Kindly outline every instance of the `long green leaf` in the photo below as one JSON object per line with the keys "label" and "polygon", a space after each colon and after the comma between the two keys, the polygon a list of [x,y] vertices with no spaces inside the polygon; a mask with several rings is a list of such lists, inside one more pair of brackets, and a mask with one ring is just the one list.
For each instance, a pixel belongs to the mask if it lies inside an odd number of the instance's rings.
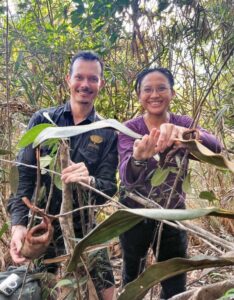
{"label": "long green leaf", "polygon": [[113,128],[130,136],[136,139],[140,138],[143,136],[137,133],[136,133],[122,124],[117,121],[113,119],[106,119],[108,120],[103,120],[92,123],[88,125],[73,126],[59,127],[47,128],[41,132],[35,140],[33,146],[34,147],[38,146],[40,144],[46,140],[52,138],[65,138],[70,137],[84,133],[95,129],[99,129],[109,127]]}
{"label": "long green leaf", "polygon": [[211,216],[217,216],[230,218],[234,218],[234,212],[229,211],[220,209],[213,207],[214,208],[192,209],[129,209],[125,209],[119,210],[113,214],[107,219],[100,224],[95,228],[85,237],[77,244],[75,248],[74,253],[69,263],[68,268],[68,272],[74,271],[80,259],[82,253],[86,247],[95,245],[106,242],[111,239],[121,234],[135,225],[141,221],[146,218],[157,220],[188,220],[210,215]]}
{"label": "long green leaf", "polygon": [[54,127],[54,125],[47,123],[44,123],[37,125],[28,130],[22,137],[17,146],[20,148],[23,148],[34,142],[35,138],[46,128],[50,127]]}
{"label": "long green leaf", "polygon": [[126,285],[119,297],[118,300],[141,300],[146,294],[150,288],[161,281],[169,278],[172,276],[178,275],[192,270],[208,268],[215,267],[221,267],[230,265],[234,265],[234,257],[232,258],[212,257],[200,256],[198,257],[194,257],[190,259],[176,258],[154,264],[147,268],[147,270],[140,275],[137,279],[130,283]]}
{"label": "long green leaf", "polygon": [[[115,129],[135,139],[139,139],[142,138],[142,135],[138,134],[116,120],[111,119],[104,120],[98,121],[88,125],[75,126],[59,127],[55,127],[47,128],[40,133],[35,140],[33,144],[33,148],[37,146],[43,142],[48,139],[55,138],[66,138],[81,134],[95,129],[110,127]],[[227,168],[234,173],[234,162],[230,161],[220,154],[216,154],[197,141],[193,140],[186,141],[188,140],[177,139],[178,142],[184,145],[190,152],[193,156],[200,160],[214,165],[221,168]]]}

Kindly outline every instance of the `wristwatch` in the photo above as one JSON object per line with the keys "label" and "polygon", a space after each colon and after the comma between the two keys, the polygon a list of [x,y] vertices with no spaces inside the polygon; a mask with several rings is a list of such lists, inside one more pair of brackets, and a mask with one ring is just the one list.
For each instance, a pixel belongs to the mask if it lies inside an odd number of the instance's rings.
{"label": "wristwatch", "polygon": [[147,160],[136,160],[132,155],[132,159],[131,157],[133,165],[137,166],[138,167],[142,167],[142,166],[146,167],[147,165]]}

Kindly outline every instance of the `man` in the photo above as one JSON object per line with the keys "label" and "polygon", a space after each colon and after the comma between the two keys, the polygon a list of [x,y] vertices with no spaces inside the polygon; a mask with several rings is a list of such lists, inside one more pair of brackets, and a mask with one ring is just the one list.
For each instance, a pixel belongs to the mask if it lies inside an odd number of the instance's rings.
{"label": "man", "polygon": [[[100,118],[94,108],[94,102],[99,92],[104,85],[103,74],[103,64],[97,55],[91,52],[83,51],[74,56],[71,63],[70,72],[66,79],[70,90],[70,101],[59,107],[41,110],[35,113],[29,123],[28,129],[40,123],[49,123],[43,114],[46,110],[50,117],[57,126],[85,125],[100,120]],[[77,183],[82,182],[89,184],[111,196],[116,192],[116,170],[118,162],[116,145],[117,141],[117,136],[113,129],[103,129],[95,130],[70,138],[70,154],[72,162],[70,166],[63,170],[61,178],[65,183]],[[10,246],[10,251],[13,261],[18,264],[25,262],[25,258],[19,253],[26,234],[26,228],[28,221],[28,209],[22,201],[22,197],[32,198],[36,180],[36,173],[34,169],[22,166],[19,166],[19,187],[16,195],[11,197],[9,201],[8,208],[11,215],[12,229],[12,238]],[[100,282],[98,283],[100,292],[104,300],[111,300],[114,293],[114,280],[112,271],[108,270],[103,276],[104,287],[100,287]],[[29,145],[19,153],[19,161],[31,165],[36,163],[35,150]],[[55,214],[59,213],[62,195],[60,190],[54,187],[53,194],[49,210],[50,214]],[[64,247],[59,224],[55,222],[55,237],[56,251],[53,255],[58,255]],[[79,213],[74,213],[73,218],[76,237],[82,238],[81,222]],[[48,196],[50,185],[50,176],[47,174],[42,176],[42,184],[45,184]],[[95,203],[100,204],[104,203],[105,199],[95,193]],[[77,191],[78,190],[74,189],[73,196],[74,208],[78,206]],[[41,153],[43,156],[49,153],[49,149],[42,146]],[[54,247],[47,250],[47,256],[51,256],[50,251],[54,252]],[[110,263],[105,261],[106,264]]]}

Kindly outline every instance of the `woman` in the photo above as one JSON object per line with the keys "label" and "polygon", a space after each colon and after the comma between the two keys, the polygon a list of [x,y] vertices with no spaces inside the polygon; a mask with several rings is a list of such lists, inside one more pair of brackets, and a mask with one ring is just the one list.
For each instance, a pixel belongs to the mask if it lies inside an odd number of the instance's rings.
{"label": "woman", "polygon": [[[124,195],[124,191],[130,191],[134,190],[140,194],[152,199],[162,206],[172,208],[185,208],[185,195],[182,190],[182,182],[186,175],[188,166],[188,159],[183,160],[183,172],[177,184],[170,203],[167,201],[176,177],[176,173],[170,173],[165,182],[156,188],[152,188],[150,180],[154,171],[160,166],[178,168],[181,164],[185,151],[179,150],[168,163],[167,158],[167,153],[171,149],[175,139],[180,138],[191,126],[193,120],[187,116],[176,115],[168,111],[170,103],[175,95],[174,87],[174,79],[170,71],[164,68],[155,68],[145,70],[137,76],[135,88],[140,103],[144,110],[144,114],[128,121],[125,125],[144,137],[140,140],[135,140],[123,134],[119,134],[120,174],[122,190],[121,202],[131,208],[141,207],[140,205]],[[129,230],[120,236],[120,240],[123,254],[123,286],[135,279],[144,269],[146,253],[151,245],[155,255],[159,222],[148,219],[146,219]],[[186,232],[164,225],[163,228],[158,260],[163,261],[175,257],[186,257],[187,241]],[[174,295],[185,291],[186,279],[186,275],[182,274],[161,282],[162,287],[161,298],[168,299]],[[202,128],[198,127],[199,134],[199,138],[204,145],[215,152],[220,152],[221,147],[217,139]],[[160,158],[159,162],[154,158],[157,153]]]}

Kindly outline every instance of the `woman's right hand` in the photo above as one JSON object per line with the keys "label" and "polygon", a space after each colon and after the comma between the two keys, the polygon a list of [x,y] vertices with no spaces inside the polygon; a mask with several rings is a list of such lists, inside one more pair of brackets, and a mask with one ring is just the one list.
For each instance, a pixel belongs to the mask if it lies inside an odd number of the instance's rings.
{"label": "woman's right hand", "polygon": [[136,160],[144,160],[148,159],[152,157],[157,153],[158,153],[157,144],[158,138],[160,134],[160,131],[155,128],[153,129],[152,129],[149,135],[144,135],[142,139],[140,140],[135,140],[133,147],[133,158]]}

